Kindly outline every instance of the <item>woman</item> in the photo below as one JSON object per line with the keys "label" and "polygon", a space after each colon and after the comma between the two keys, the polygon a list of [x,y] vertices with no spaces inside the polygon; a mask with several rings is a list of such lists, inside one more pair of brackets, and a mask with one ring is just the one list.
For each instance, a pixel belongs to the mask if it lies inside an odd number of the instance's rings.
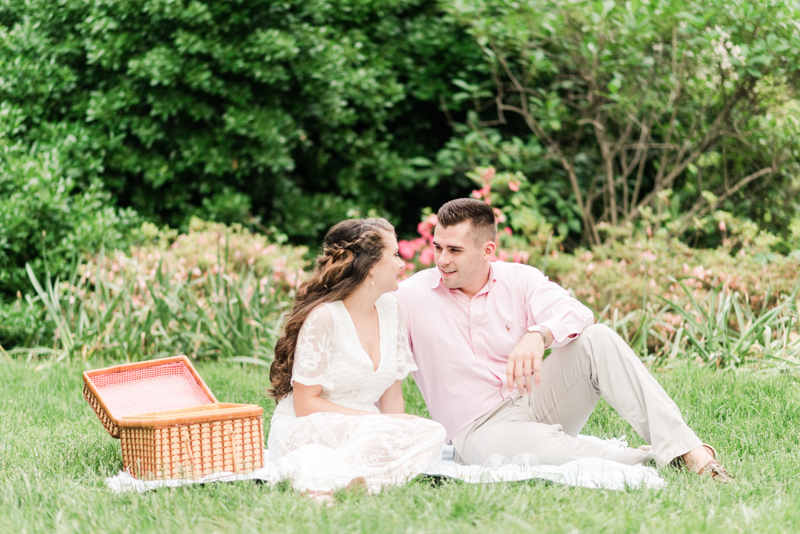
{"label": "woman", "polygon": [[433,421],[406,414],[400,382],[416,367],[413,361],[401,309],[391,292],[398,288],[398,275],[403,266],[393,228],[384,218],[342,221],[328,231],[313,274],[298,290],[295,304],[286,324],[284,336],[277,342],[270,374],[272,389],[268,393],[279,402],[271,421],[268,447],[284,478],[291,479],[296,489],[316,493],[333,491],[357,480],[374,492],[389,484],[400,483],[438,464],[445,435],[444,427]]}

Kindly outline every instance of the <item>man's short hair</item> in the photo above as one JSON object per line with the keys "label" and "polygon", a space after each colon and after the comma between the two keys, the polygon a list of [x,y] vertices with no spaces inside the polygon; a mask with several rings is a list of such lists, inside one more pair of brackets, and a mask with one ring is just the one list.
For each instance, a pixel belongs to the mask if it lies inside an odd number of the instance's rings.
{"label": "man's short hair", "polygon": [[449,227],[466,221],[470,222],[476,235],[476,239],[481,243],[488,240],[495,241],[497,234],[496,217],[491,207],[482,201],[470,198],[453,199],[441,206],[437,213],[438,223],[444,227]]}

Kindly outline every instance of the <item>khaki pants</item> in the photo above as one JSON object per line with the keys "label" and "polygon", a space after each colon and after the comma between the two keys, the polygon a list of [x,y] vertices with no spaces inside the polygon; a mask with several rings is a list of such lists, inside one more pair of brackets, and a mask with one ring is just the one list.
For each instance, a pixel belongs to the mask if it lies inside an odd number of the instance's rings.
{"label": "khaki pants", "polygon": [[[535,453],[541,464],[556,465],[587,457],[598,457],[632,465],[655,457],[657,465],[666,465],[675,458],[701,446],[702,442],[686,424],[677,406],[622,339],[607,326],[593,325],[586,328],[578,338],[553,352],[542,364],[542,378],[540,387],[533,386],[532,393],[521,396],[516,392],[494,409],[471,424],[452,439],[458,462],[482,465],[495,452],[511,459],[518,454]],[[613,407],[653,449],[649,452],[633,449],[610,451],[577,437],[601,396]]]}

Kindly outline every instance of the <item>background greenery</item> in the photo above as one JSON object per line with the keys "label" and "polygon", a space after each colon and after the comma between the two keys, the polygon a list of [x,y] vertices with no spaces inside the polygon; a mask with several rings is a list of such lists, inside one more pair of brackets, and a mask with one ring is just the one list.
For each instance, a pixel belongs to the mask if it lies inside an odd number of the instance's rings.
{"label": "background greenery", "polygon": [[[473,0],[311,1],[201,0],[1,0],[0,17],[0,347],[28,355],[85,358],[109,350],[115,357],[143,358],[210,343],[203,355],[251,356],[272,339],[294,288],[326,228],[345,217],[384,215],[397,224],[401,238],[414,238],[416,225],[446,200],[471,194],[495,206],[501,225],[501,258],[526,262],[545,270],[609,321],[636,312],[672,325],[672,340],[681,326],[664,313],[655,294],[686,307],[670,277],[694,276],[696,301],[713,289],[737,293],[745,307],[773,306],[792,295],[800,251],[800,100],[800,9],[796,0],[629,1]],[[670,349],[639,316],[619,328],[643,341],[642,352]],[[409,272],[431,264],[422,233],[409,256]],[[769,332],[785,331],[784,347],[796,341],[791,317]],[[726,315],[732,333],[742,329],[734,315]],[[202,220],[226,224],[200,230]]]}
{"label": "background greenery", "polygon": [[[0,436],[0,531],[332,531],[574,531],[797,531],[797,501],[800,223],[800,4],[795,0],[525,0],[213,0],[0,0]],[[121,469],[120,448],[101,429],[80,396],[80,372],[86,368],[184,353],[197,360],[200,372],[222,400],[263,404],[267,422],[273,406],[263,394],[271,352],[285,313],[326,228],[345,217],[384,215],[397,225],[408,274],[431,265],[430,236],[439,204],[467,194],[493,206],[501,226],[499,259],[535,265],[595,310],[597,319],[623,335],[682,408],[691,426],[719,449],[738,482],[724,487],[671,469],[661,470],[670,485],[659,491],[603,492],[537,484],[479,485],[413,483],[371,498],[343,492],[333,508],[317,507],[282,486],[221,485],[112,497],[102,480]],[[584,430],[597,436],[633,435],[628,427],[602,402]],[[410,380],[404,386],[409,412],[426,415],[418,392]]]}
{"label": "background greenery", "polygon": [[[395,0],[388,2],[336,1],[165,1],[161,0],[34,2],[10,0],[0,4],[0,84],[4,135],[40,152],[40,146],[58,146],[65,155],[65,171],[86,183],[98,175],[120,205],[129,206],[151,220],[185,229],[191,215],[226,222],[244,222],[254,215],[267,226],[275,224],[293,238],[315,238],[333,221],[368,211],[398,215],[410,206],[416,208],[420,198],[412,190],[431,177],[415,172],[410,162],[415,157],[432,156],[449,136],[444,115],[438,111],[438,97],[447,93],[452,78],[466,74],[480,63],[480,52],[460,26],[447,18],[436,3],[422,0]],[[452,193],[447,186],[438,195]]]}

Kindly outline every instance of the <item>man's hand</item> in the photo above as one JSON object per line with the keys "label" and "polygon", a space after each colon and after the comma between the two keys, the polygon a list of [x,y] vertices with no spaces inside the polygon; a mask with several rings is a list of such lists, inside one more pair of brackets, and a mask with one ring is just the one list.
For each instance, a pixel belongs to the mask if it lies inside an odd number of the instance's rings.
{"label": "man's hand", "polygon": [[[545,348],[544,340],[539,333],[533,332],[524,335],[510,354],[507,365],[507,382],[510,393],[514,391],[515,384],[521,395],[525,393],[531,393],[534,380],[537,387],[541,382],[541,366]],[[548,342],[552,342],[552,334],[548,329],[544,328]]]}

